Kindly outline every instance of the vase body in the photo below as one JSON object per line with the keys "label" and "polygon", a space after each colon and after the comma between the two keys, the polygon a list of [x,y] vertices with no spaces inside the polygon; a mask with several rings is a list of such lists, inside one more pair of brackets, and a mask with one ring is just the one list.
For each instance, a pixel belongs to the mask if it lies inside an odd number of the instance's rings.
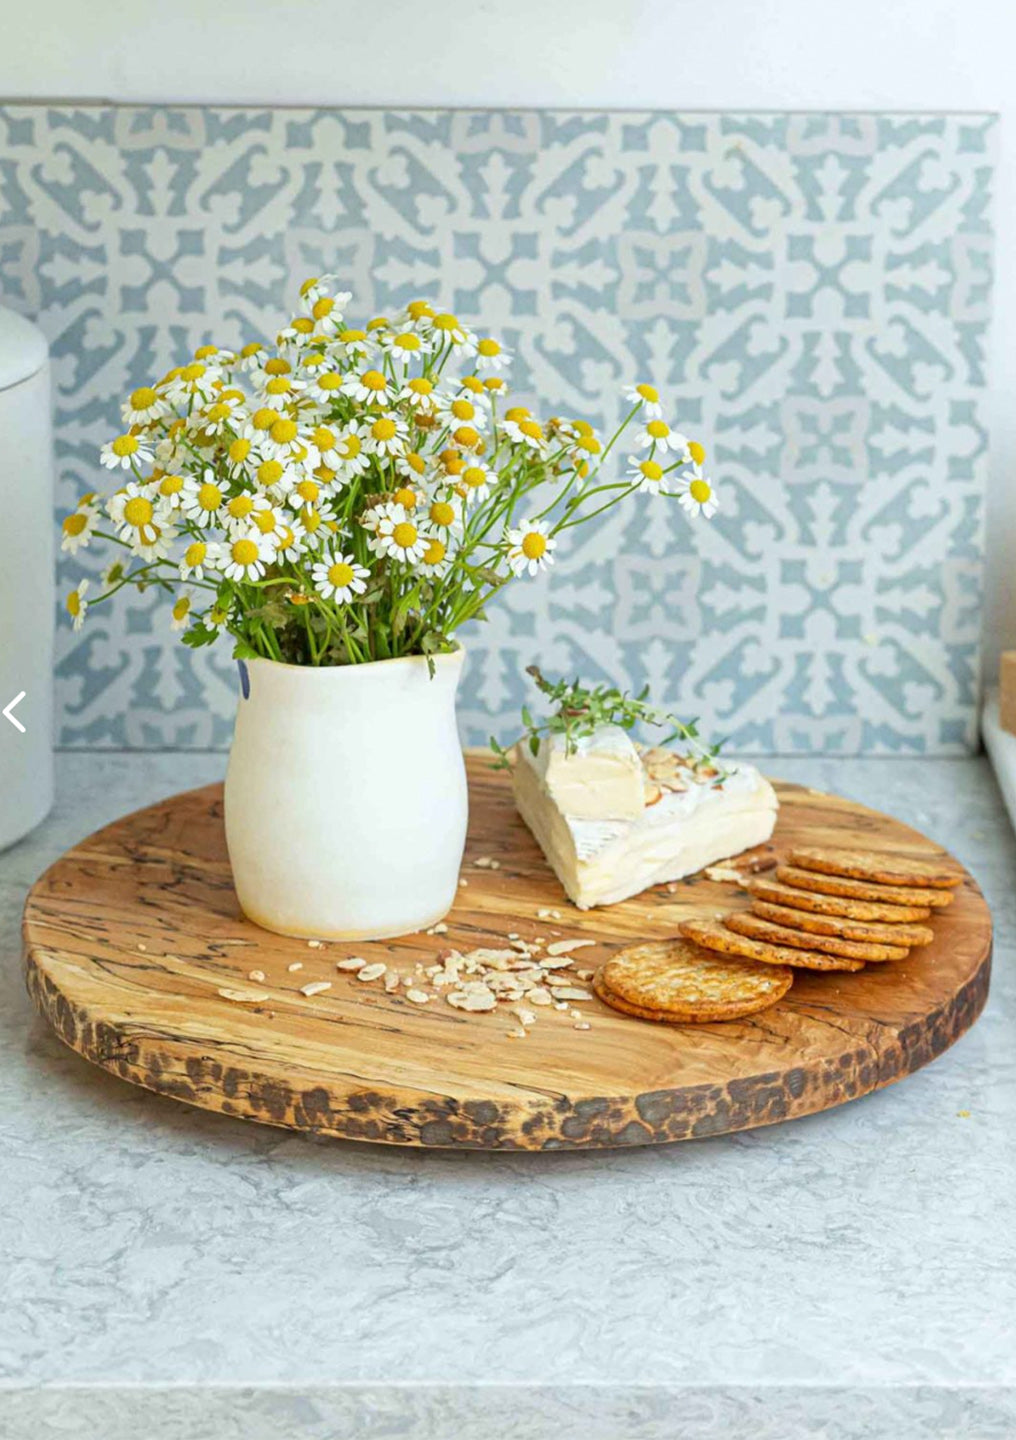
{"label": "vase body", "polygon": [[440,920],[455,898],[465,840],[468,808],[465,769],[457,731],[455,699],[463,662],[462,649],[435,657],[433,678],[423,656],[341,667],[300,667],[260,659],[240,662],[241,692],[225,787],[226,836],[238,901],[249,920],[275,933],[310,938],[352,940],[384,938],[417,931]]}

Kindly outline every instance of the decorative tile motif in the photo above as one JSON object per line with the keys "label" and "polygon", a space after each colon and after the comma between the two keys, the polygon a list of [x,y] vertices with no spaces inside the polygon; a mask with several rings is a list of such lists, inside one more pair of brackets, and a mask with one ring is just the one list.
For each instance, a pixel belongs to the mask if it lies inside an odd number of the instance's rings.
{"label": "decorative tile motif", "polygon": [[[512,734],[526,663],[641,686],[747,751],[958,753],[974,745],[985,473],[984,346],[991,287],[990,203],[994,123],[989,116],[705,115],[0,107],[0,299],[39,320],[53,345],[61,508],[98,483],[97,446],[114,431],[121,395],[212,335],[231,345],[270,332],[302,275],[329,268],[347,276],[358,313],[381,313],[418,295],[441,296],[464,317],[504,335],[518,355],[513,380],[547,412],[579,413],[607,426],[620,416],[619,387],[632,377],[652,378],[671,396],[673,413],[706,440],[724,508],[711,526],[688,524],[678,508],[643,498],[581,534],[547,581],[516,585],[472,636],[461,710],[466,740]],[[150,595],[93,615],[81,635],[60,631],[59,698],[63,744],[208,747],[228,743],[236,687],[229,651],[186,653],[169,631],[164,606]]]}

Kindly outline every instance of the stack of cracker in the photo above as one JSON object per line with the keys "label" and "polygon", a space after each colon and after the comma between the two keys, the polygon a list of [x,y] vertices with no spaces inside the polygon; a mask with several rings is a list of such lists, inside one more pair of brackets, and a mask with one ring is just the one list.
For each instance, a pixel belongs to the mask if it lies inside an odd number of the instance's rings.
{"label": "stack of cracker", "polygon": [[681,1023],[739,1018],[775,1004],[790,988],[794,970],[857,972],[868,964],[902,960],[912,948],[929,945],[934,934],[926,923],[935,911],[950,905],[962,877],[951,866],[895,854],[810,847],[791,850],[787,863],[777,866],[775,879],[759,877],[746,882],[752,897],[751,909],[733,912],[716,921],[683,921],[680,939],[625,949],[600,968],[593,985],[599,997],[615,1009],[644,1018]]}

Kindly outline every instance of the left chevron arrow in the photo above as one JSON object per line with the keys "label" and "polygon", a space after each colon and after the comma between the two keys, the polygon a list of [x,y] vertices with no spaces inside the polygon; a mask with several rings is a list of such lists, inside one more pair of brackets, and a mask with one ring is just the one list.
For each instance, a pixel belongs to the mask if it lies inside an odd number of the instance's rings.
{"label": "left chevron arrow", "polygon": [[25,733],[26,728],[12,712],[19,703],[25,698],[26,692],[22,691],[11,700],[3,709],[1,713],[20,733]]}

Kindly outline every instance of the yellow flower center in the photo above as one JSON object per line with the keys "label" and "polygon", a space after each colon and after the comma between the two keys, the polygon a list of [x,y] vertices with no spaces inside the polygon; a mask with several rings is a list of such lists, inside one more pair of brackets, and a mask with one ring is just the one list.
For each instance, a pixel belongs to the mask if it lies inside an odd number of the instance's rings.
{"label": "yellow flower center", "polygon": [[653,386],[649,384],[639,384],[635,387],[638,395],[644,400],[650,403],[655,404],[659,402],[659,395],[657,389]]}
{"label": "yellow flower center", "polygon": [[547,541],[545,536],[535,531],[526,534],[523,538],[521,548],[524,555],[529,559],[538,559],[543,556],[547,548]]}
{"label": "yellow flower center", "polygon": [[452,437],[456,443],[464,448],[472,448],[476,446],[480,439],[479,433],[472,426],[464,425],[456,429]]}
{"label": "yellow flower center", "polygon": [[462,475],[462,479],[465,484],[471,488],[476,489],[481,487],[485,484],[487,477],[485,470],[480,467],[470,467],[465,469]]}
{"label": "yellow flower center", "polygon": [[355,458],[359,455],[362,447],[360,438],[354,434],[344,436],[338,448],[342,457],[348,460]]}
{"label": "yellow flower center", "polygon": [[75,512],[64,518],[62,527],[65,534],[72,537],[80,535],[86,529],[88,522],[88,517],[85,513]]}
{"label": "yellow flower center", "polygon": [[274,422],[269,432],[272,440],[277,443],[282,444],[290,443],[295,439],[298,429],[296,422],[288,418],[281,418]]}
{"label": "yellow flower center", "polygon": [[483,386],[485,390],[492,392],[497,392],[505,388],[505,382],[502,377],[493,376],[486,378],[483,382]]}
{"label": "yellow flower center", "polygon": [[189,612],[191,603],[189,597],[183,596],[175,602],[172,608],[172,614],[174,619],[178,621],[184,620]]}
{"label": "yellow flower center", "polygon": [[434,328],[445,333],[450,333],[460,329],[460,324],[456,317],[450,313],[441,313],[434,316],[432,321]]}
{"label": "yellow flower center", "polygon": [[599,453],[602,447],[598,438],[593,435],[584,435],[579,437],[576,443],[577,448],[593,454]]}
{"label": "yellow flower center", "polygon": [[468,421],[473,419],[476,413],[475,407],[470,401],[463,399],[458,399],[452,402],[451,408],[451,412],[454,417],[462,421]]}
{"label": "yellow flower center", "polygon": [[112,450],[115,455],[122,458],[133,454],[139,449],[139,442],[135,436],[131,435],[124,435],[115,439],[112,443]]}
{"label": "yellow flower center", "polygon": [[409,380],[407,388],[417,395],[426,396],[432,393],[434,387],[432,382],[424,377],[418,377]]}
{"label": "yellow flower center", "polygon": [[455,518],[455,509],[448,501],[435,501],[429,508],[429,517],[433,523],[446,527],[451,525]]}
{"label": "yellow flower center", "polygon": [[207,419],[211,422],[219,421],[228,418],[231,412],[230,406],[227,404],[219,403],[210,407],[207,412]]}
{"label": "yellow flower center", "polygon": [[296,493],[305,503],[312,504],[319,498],[320,492],[320,487],[317,482],[311,479],[304,479],[297,484],[295,488]]}
{"label": "yellow flower center", "polygon": [[409,452],[404,457],[405,461],[416,474],[423,474],[425,469],[425,462],[422,456],[415,452]]}
{"label": "yellow flower center", "polygon": [[386,383],[384,375],[375,370],[369,370],[362,375],[361,382],[364,387],[376,393],[383,392],[386,387]]}
{"label": "yellow flower center", "polygon": [[409,549],[416,543],[418,536],[417,528],[409,522],[401,522],[396,524],[392,532],[392,538],[395,545],[401,549]]}
{"label": "yellow flower center", "polygon": [[267,487],[277,483],[282,477],[284,470],[282,463],[277,460],[270,460],[261,463],[257,468],[256,474],[259,483]]}
{"label": "yellow flower center", "polygon": [[156,403],[157,397],[155,390],[149,387],[141,387],[131,393],[129,401],[131,408],[135,410],[145,410]]}
{"label": "yellow flower center", "polygon": [[335,307],[335,303],[333,299],[327,296],[323,296],[315,302],[312,308],[312,315],[315,320],[320,320],[325,319],[331,314]]}
{"label": "yellow flower center", "polygon": [[195,359],[201,361],[216,355],[218,347],[213,344],[206,344],[195,349]]}
{"label": "yellow flower center", "polygon": [[695,441],[690,441],[688,448],[693,462],[697,465],[701,466],[704,462],[706,455],[705,447]]}
{"label": "yellow flower center", "polygon": [[180,373],[182,379],[189,383],[195,382],[203,377],[206,372],[206,366],[198,361],[182,368]]}
{"label": "yellow flower center", "polygon": [[586,421],[579,419],[575,419],[572,423],[577,435],[584,437],[588,437],[593,435],[593,427]]}
{"label": "yellow flower center", "polygon": [[432,308],[428,302],[424,300],[417,300],[409,303],[407,307],[407,313],[414,321],[426,317],[434,316]]}
{"label": "yellow flower center", "polygon": [[289,362],[281,357],[273,357],[265,363],[264,369],[267,374],[271,376],[283,376],[291,373],[291,366]]}
{"label": "yellow flower center", "polygon": [[397,489],[393,495],[393,500],[407,510],[411,510],[415,508],[417,503],[417,497],[415,491],[405,485]]}
{"label": "yellow flower center", "polygon": [[319,511],[312,506],[308,505],[303,508],[300,513],[305,527],[309,534],[314,534],[323,522],[323,518]]}
{"label": "yellow flower center", "polygon": [[270,408],[260,408],[253,414],[252,421],[255,429],[262,431],[269,431],[278,418],[277,412]]}
{"label": "yellow flower center", "polygon": [[67,611],[72,618],[77,618],[81,611],[82,601],[80,594],[77,590],[73,590],[68,594],[66,602],[66,607]]}
{"label": "yellow flower center", "polygon": [[345,329],[339,335],[339,340],[346,344],[362,342],[366,337],[366,332],[359,329]]}
{"label": "yellow flower center", "polygon": [[382,417],[375,422],[372,426],[371,433],[374,438],[381,441],[388,441],[395,437],[397,428],[395,422],[391,419],[387,417]]}
{"label": "yellow flower center", "polygon": [[655,482],[663,478],[663,467],[653,460],[647,460],[640,464],[639,469],[644,477]]}
{"label": "yellow flower center", "polygon": [[245,438],[238,438],[231,443],[229,447],[228,454],[230,461],[234,463],[242,463],[250,453],[251,449],[251,441]]}
{"label": "yellow flower center", "polygon": [[332,449],[335,444],[335,437],[334,432],[327,427],[323,426],[318,426],[313,433],[313,440],[316,447],[321,451]]}
{"label": "yellow flower center", "polygon": [[521,421],[530,416],[531,412],[527,407],[517,406],[508,409],[505,413],[505,420],[508,422],[516,422]]}
{"label": "yellow flower center", "polygon": [[198,488],[197,499],[199,507],[207,513],[218,509],[222,502],[222,494],[218,486],[210,482],[205,482]]}
{"label": "yellow flower center", "polygon": [[273,509],[260,510],[255,516],[255,525],[262,534],[268,535],[273,534],[277,527],[277,517]]}
{"label": "yellow flower center", "polygon": [[320,389],[327,392],[334,392],[340,389],[342,382],[342,375],[337,372],[329,371],[319,376],[317,382]]}
{"label": "yellow flower center", "polygon": [[234,542],[231,548],[231,552],[234,562],[244,567],[252,565],[258,560],[259,550],[256,542],[245,538]]}
{"label": "yellow flower center", "polygon": [[266,388],[266,392],[271,395],[275,396],[288,394],[292,387],[292,383],[290,379],[284,376],[277,376],[268,381]]}
{"label": "yellow flower center", "polygon": [[207,553],[207,545],[203,542],[198,541],[190,544],[187,548],[184,556],[185,564],[189,567],[194,568],[201,565],[204,561]]}
{"label": "yellow flower center", "polygon": [[292,320],[290,328],[299,334],[304,335],[311,334],[314,329],[314,324],[312,320],[305,316],[298,316]]}
{"label": "yellow flower center", "polygon": [[519,422],[519,428],[520,432],[530,438],[542,438],[543,434],[542,428],[538,421],[526,419]]}
{"label": "yellow flower center", "polygon": [[476,376],[464,376],[460,383],[463,389],[467,389],[475,394],[483,394],[484,388],[483,382]]}
{"label": "yellow flower center", "polygon": [[663,420],[651,420],[646,427],[647,434],[655,440],[666,438],[670,433],[670,428]]}
{"label": "yellow flower center", "polygon": [[261,352],[263,345],[259,342],[251,342],[244,346],[240,352],[241,358],[248,359],[252,358]]}
{"label": "yellow flower center", "polygon": [[423,556],[423,562],[428,565],[437,565],[444,559],[446,552],[446,547],[444,543],[436,538],[432,538],[429,542]]}
{"label": "yellow flower center", "polygon": [[415,351],[421,349],[421,342],[418,336],[410,332],[395,336],[394,345],[403,350]]}
{"label": "yellow flower center", "polygon": [[250,514],[254,507],[254,502],[251,496],[244,494],[233,497],[227,504],[227,510],[230,516],[235,519],[240,519]]}
{"label": "yellow flower center", "polygon": [[139,529],[147,525],[153,520],[154,508],[151,501],[145,497],[135,496],[128,500],[124,508],[124,519],[129,526]]}
{"label": "yellow flower center", "polygon": [[336,562],[331,565],[327,572],[327,577],[330,583],[337,589],[344,588],[356,577],[352,566],[344,562]]}
{"label": "yellow flower center", "polygon": [[166,475],[160,483],[159,490],[160,494],[167,497],[178,494],[183,490],[184,484],[183,476],[175,475]]}
{"label": "yellow flower center", "polygon": [[706,503],[710,498],[712,494],[711,488],[707,481],[701,478],[697,478],[690,483],[689,491],[693,499],[700,504]]}
{"label": "yellow flower center", "polygon": [[378,316],[371,319],[367,324],[367,330],[373,332],[387,328],[389,323],[387,317],[382,316]]}
{"label": "yellow flower center", "polygon": [[501,354],[501,346],[497,341],[491,338],[484,338],[479,340],[477,348],[479,355],[484,357],[491,358]]}
{"label": "yellow flower center", "polygon": [[319,283],[319,277],[309,277],[301,283],[299,293],[302,299]]}

